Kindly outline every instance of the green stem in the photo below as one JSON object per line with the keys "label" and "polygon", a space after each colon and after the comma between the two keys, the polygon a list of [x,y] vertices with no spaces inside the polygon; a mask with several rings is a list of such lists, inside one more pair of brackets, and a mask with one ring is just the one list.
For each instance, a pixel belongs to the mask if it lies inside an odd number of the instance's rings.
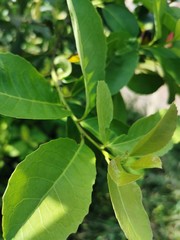
{"label": "green stem", "polygon": [[80,125],[79,121],[73,113],[66,101],[58,85],[58,79],[55,71],[53,68],[52,73],[52,78],[54,79],[54,83],[58,93],[60,101],[61,101],[66,109],[71,112],[71,117],[80,133],[82,137],[84,137],[90,141],[95,147],[101,151],[103,151],[104,147],[104,146],[97,143],[92,139]]}

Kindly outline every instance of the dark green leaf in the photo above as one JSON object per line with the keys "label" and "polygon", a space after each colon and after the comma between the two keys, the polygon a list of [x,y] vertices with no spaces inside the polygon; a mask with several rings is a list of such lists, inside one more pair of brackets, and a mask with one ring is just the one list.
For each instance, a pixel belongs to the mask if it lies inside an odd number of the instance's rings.
{"label": "dark green leaf", "polygon": [[[126,5],[109,4],[104,7],[102,11],[103,13],[103,15],[108,25],[113,32],[115,32],[128,33],[129,37],[135,37],[138,35],[139,29],[137,22],[134,16],[125,6]],[[126,18],[126,22],[125,20]]]}
{"label": "dark green leaf", "polygon": [[119,90],[127,84],[133,75],[136,67],[138,63],[138,53],[134,51],[135,52],[130,52],[126,54],[118,56],[114,56],[111,60],[107,67],[106,77],[106,81],[109,87],[111,92],[113,95],[119,92]]}
{"label": "dark green leaf", "polygon": [[164,82],[162,78],[160,76],[153,74],[147,73],[149,74],[141,74],[135,75],[133,76],[128,84],[128,87],[135,92],[141,94],[150,94],[155,92],[158,88],[164,84]]}

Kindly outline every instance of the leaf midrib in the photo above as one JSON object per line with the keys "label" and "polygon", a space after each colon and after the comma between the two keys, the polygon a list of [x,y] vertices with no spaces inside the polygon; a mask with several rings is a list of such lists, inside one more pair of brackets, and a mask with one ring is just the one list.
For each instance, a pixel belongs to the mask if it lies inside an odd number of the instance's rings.
{"label": "leaf midrib", "polygon": [[25,98],[12,95],[8,95],[10,94],[0,92],[0,96],[5,96],[16,100],[23,101],[31,102],[32,104],[32,102],[35,103],[42,104],[51,105],[55,106],[53,105],[60,106],[62,105],[59,103],[48,102],[40,100],[37,100]]}
{"label": "leaf midrib", "polygon": [[129,224],[130,224],[133,231],[136,236],[138,237],[133,227],[133,224],[132,224],[129,216],[127,211],[126,210],[125,204],[124,203],[122,199],[123,199],[122,196],[121,192],[120,191],[120,187],[117,186],[117,183],[116,185],[118,192],[119,196],[120,195],[121,202],[125,213],[127,217]]}
{"label": "leaf midrib", "polygon": [[82,141],[80,145],[79,146],[79,147],[73,156],[71,160],[66,167],[62,173],[54,182],[47,192],[44,194],[42,198],[40,198],[40,200],[37,206],[38,207],[35,207],[34,211],[32,211],[21,226],[21,228],[17,230],[18,231],[14,233],[14,237],[19,233],[17,232],[22,231],[23,226],[28,222],[30,218],[39,207],[50,191],[54,188],[56,184],[66,173],[66,172],[74,161],[77,155],[78,155],[80,151],[83,146],[83,142]]}

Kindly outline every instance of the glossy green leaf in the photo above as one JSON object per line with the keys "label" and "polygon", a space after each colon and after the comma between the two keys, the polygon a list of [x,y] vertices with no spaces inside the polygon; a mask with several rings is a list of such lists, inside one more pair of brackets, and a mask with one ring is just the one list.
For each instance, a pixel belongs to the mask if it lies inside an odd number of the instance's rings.
{"label": "glossy green leaf", "polygon": [[[124,4],[123,5],[111,4],[107,4],[102,10],[103,15],[107,23],[107,24],[113,32],[123,32],[128,33],[129,37],[135,37],[138,35],[139,29],[135,16],[126,8]],[[123,20],[126,19],[126,21]]]}
{"label": "glossy green leaf", "polygon": [[0,54],[0,110],[0,114],[8,116],[17,118],[34,119],[56,119],[65,117],[71,114],[61,105],[57,92],[52,89],[50,85],[36,70],[31,64],[24,59],[18,56],[8,53],[6,54]]}
{"label": "glossy green leaf", "polygon": [[160,76],[153,74],[147,73],[149,74],[138,74],[133,76],[128,84],[128,87],[135,92],[141,94],[150,94],[155,92],[158,88],[164,84],[164,82],[162,78]]}
{"label": "glossy green leaf", "polygon": [[150,154],[158,151],[166,145],[171,139],[175,130],[177,121],[177,110],[176,105],[172,104],[166,113],[153,129],[143,136],[140,140],[133,148],[130,153],[131,156],[140,156]]}
{"label": "glossy green leaf", "polygon": [[84,78],[85,87],[86,93],[86,109],[85,116],[91,109],[91,108],[95,106],[96,90],[98,80],[104,80],[105,78],[106,51],[106,43],[102,25],[101,20],[95,9],[89,0],[67,0],[68,7],[70,12],[73,28],[76,44],[77,50],[80,58],[80,62]]}
{"label": "glossy green leaf", "polygon": [[108,166],[108,173],[112,179],[116,184],[117,186],[121,186],[126,185],[132,182],[134,182],[143,176],[143,175],[137,172],[133,171],[133,169],[132,168],[133,173],[127,171],[127,170],[124,165],[123,161],[124,161],[123,157],[116,157],[116,158],[111,160]]}
{"label": "glossy green leaf", "polygon": [[106,81],[112,94],[113,95],[119,92],[119,90],[127,84],[133,75],[138,63],[138,53],[135,51],[134,51],[118,56],[114,56],[110,61],[107,67],[106,77]]}
{"label": "glossy green leaf", "polygon": [[108,173],[108,185],[111,199],[114,211],[117,219],[128,240],[151,240],[153,239],[152,232],[147,214],[145,210],[144,209],[142,202],[142,196],[141,191],[139,187],[136,183],[131,183],[127,185],[119,187],[111,178]]}
{"label": "glossy green leaf", "polygon": [[91,202],[92,185],[94,184],[96,171],[95,168],[95,158],[93,153],[83,142],[79,145],[74,141],[70,139],[56,139],[40,146],[40,148],[28,156],[23,162],[19,164],[9,180],[8,186],[3,198],[3,226],[4,238],[8,240],[12,239],[16,240],[47,240],[52,239],[57,240],[62,239],[66,240],[69,234],[76,231],[78,226],[88,212],[89,205]]}
{"label": "glossy green leaf", "polygon": [[97,104],[96,102],[97,110],[97,114],[99,129],[100,136],[102,140],[104,143],[108,140],[107,131],[109,129],[111,121],[112,121],[113,117],[113,104],[111,96],[111,94],[107,85],[104,81],[100,81],[98,82],[97,91]]}

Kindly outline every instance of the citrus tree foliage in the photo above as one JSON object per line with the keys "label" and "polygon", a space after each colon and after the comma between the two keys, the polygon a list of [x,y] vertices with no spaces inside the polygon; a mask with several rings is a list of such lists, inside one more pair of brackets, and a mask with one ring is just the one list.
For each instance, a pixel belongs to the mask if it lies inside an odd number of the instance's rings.
{"label": "citrus tree foliage", "polygon": [[[14,118],[41,120],[60,120],[67,127],[66,136],[41,144],[38,149],[27,156],[16,168],[9,180],[3,199],[3,233],[4,239],[29,239],[33,240],[66,239],[72,233],[76,232],[79,225],[87,213],[91,202],[92,189],[96,179],[96,160],[97,152],[101,153],[107,163],[107,181],[111,200],[116,218],[126,237],[130,240],[153,240],[153,235],[148,217],[142,203],[142,195],[137,180],[143,178],[145,169],[162,168],[160,156],[166,153],[173,144],[172,135],[176,134],[177,114],[176,106],[172,103],[176,95],[180,93],[180,80],[178,76],[180,63],[179,56],[180,32],[179,9],[170,7],[165,0],[139,1],[140,6],[134,14],[130,12],[122,0],[110,1],[69,0],[61,2],[65,10],[65,17],[57,15],[61,20],[71,19],[72,29],[76,47],[65,54],[52,51],[58,42],[50,42],[51,34],[46,27],[34,23],[34,27],[39,34],[45,36],[45,42],[49,43],[49,48],[42,58],[52,62],[49,69],[43,68],[39,73],[28,60],[35,61],[35,57],[31,56],[33,51],[43,51],[46,47],[42,46],[25,53],[15,46],[10,51],[19,55],[6,52],[0,53],[0,114]],[[125,105],[120,94],[120,88],[127,86],[137,93],[146,94],[154,93],[163,84],[168,85],[170,108],[140,119],[130,126],[127,124]],[[151,14],[154,30],[146,27],[146,13]],[[22,12],[29,7],[27,1],[18,1],[23,8],[18,9]],[[55,34],[59,34],[55,22],[54,23]],[[178,135],[174,135],[177,142],[179,141]],[[25,29],[25,22],[21,27]],[[142,14],[138,13],[146,9]],[[22,39],[26,45],[26,40]]]}

